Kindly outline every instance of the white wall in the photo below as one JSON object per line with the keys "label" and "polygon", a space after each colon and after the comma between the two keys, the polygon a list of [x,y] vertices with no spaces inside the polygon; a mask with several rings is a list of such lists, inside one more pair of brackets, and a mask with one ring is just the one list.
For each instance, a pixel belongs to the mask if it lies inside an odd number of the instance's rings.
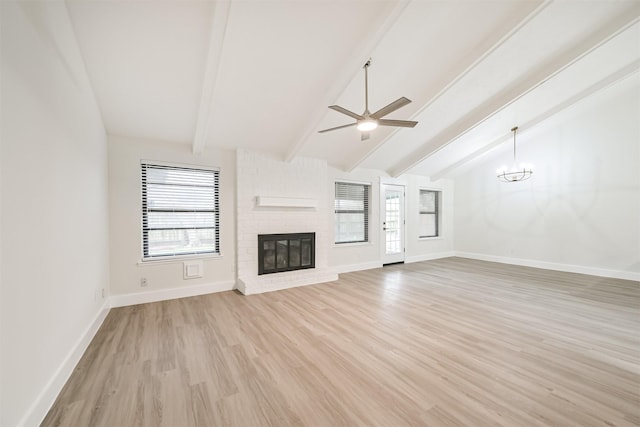
{"label": "white wall", "polygon": [[525,129],[518,133],[518,160],[532,163],[536,166],[531,180],[518,183],[499,183],[493,172],[512,155],[506,152],[490,158],[456,179],[455,250],[462,255],[508,262],[609,276],[640,279],[640,101],[639,78],[637,73],[632,77],[596,94],[529,131]]}
{"label": "white wall", "polygon": [[0,426],[38,425],[56,396],[106,312],[101,293],[103,288],[108,293],[108,246],[106,138],[100,116],[77,49],[64,3],[3,2],[1,6],[1,181],[2,216],[0,222],[1,245]]}
{"label": "white wall", "polygon": [[[380,193],[381,184],[396,184],[405,186],[405,219],[406,223],[405,234],[405,262],[414,262],[454,255],[453,248],[454,236],[453,232],[454,192],[454,181],[443,179],[433,182],[427,177],[406,174],[394,179],[382,171],[359,168],[349,173],[330,167],[328,177],[329,181],[328,186],[327,202],[330,207],[328,211],[331,236],[329,251],[329,265],[339,272],[345,272],[380,267],[383,263],[383,251]],[[337,181],[366,183],[371,185],[369,228],[369,243],[334,244],[334,212],[333,208],[335,195],[334,184]],[[420,188],[442,191],[441,222],[441,234],[439,238],[419,239],[418,234],[418,222],[419,192]]]}
{"label": "white wall", "polygon": [[[191,145],[109,136],[109,196],[111,283],[114,306],[126,305],[232,289],[235,283],[235,251],[235,151],[207,148],[203,154],[192,154]],[[142,263],[141,211],[141,179],[140,160],[156,161],[198,166],[218,167],[220,171],[220,242],[221,256],[203,257],[203,278],[183,279],[183,261],[149,261]],[[141,287],[140,281],[143,277],[147,279],[147,287]]]}

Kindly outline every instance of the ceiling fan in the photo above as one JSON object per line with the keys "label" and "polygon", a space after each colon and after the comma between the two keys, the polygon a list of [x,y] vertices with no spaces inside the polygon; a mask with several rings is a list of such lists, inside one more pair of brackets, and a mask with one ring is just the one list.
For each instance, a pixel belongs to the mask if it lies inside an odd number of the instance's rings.
{"label": "ceiling fan", "polygon": [[370,138],[370,132],[380,126],[407,127],[414,128],[418,122],[414,121],[382,119],[383,117],[404,106],[412,102],[408,98],[402,97],[373,113],[370,113],[368,107],[368,68],[371,63],[371,58],[364,64],[365,74],[365,109],[364,114],[360,115],[337,105],[328,106],[329,108],[336,111],[356,119],[355,123],[348,124],[322,130],[318,133],[322,133],[353,126],[357,126],[357,129],[361,131],[361,140],[366,140]]}

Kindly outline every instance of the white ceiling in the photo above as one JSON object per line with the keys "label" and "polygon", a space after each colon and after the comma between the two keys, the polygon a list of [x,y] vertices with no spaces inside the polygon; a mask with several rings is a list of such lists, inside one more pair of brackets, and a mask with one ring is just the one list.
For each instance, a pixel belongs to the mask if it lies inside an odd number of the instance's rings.
{"label": "white ceiling", "polygon": [[[360,167],[384,170],[394,177],[406,172],[447,178],[511,139],[510,129],[517,124],[524,133],[566,108],[624,78],[640,79],[640,1],[547,1],[477,0],[433,1],[291,0],[177,1],[111,1],[67,0],[68,9],[107,130],[111,134],[191,144],[195,153],[211,147],[245,148],[275,153],[287,161],[301,155],[326,159],[330,164],[348,171]],[[405,95],[414,102],[385,117],[419,121],[414,129],[378,128],[367,141],[360,141],[359,132],[353,127],[320,134],[318,130],[353,122],[350,118],[327,108],[334,103],[360,114],[364,109],[364,64],[370,56],[369,103],[372,112]]]}

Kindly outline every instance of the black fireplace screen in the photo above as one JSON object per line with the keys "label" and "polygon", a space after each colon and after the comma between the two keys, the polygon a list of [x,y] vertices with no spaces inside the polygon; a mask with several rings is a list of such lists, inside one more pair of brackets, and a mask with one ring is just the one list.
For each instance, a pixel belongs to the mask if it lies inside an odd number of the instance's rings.
{"label": "black fireplace screen", "polygon": [[291,234],[278,234],[258,235],[258,275],[312,268],[315,268],[315,233],[293,233]]}

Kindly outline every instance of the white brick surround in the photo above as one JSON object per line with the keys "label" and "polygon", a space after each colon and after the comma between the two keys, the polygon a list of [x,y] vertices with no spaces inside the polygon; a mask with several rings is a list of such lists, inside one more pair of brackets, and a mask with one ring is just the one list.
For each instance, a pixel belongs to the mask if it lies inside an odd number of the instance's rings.
{"label": "white brick surround", "polygon": [[[328,267],[328,250],[330,243],[330,225],[327,198],[328,167],[325,161],[307,158],[299,158],[289,163],[278,160],[265,154],[239,149],[237,153],[237,221],[237,261],[238,275],[237,288],[246,295],[329,281],[337,280],[337,273]],[[257,234],[297,233],[316,232],[315,268],[311,269],[257,276],[258,264]],[[264,207],[256,205],[256,197],[274,197],[318,200],[317,207]]]}

